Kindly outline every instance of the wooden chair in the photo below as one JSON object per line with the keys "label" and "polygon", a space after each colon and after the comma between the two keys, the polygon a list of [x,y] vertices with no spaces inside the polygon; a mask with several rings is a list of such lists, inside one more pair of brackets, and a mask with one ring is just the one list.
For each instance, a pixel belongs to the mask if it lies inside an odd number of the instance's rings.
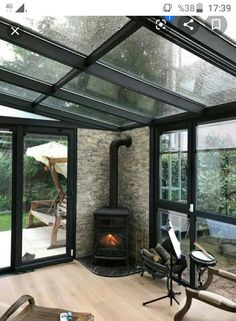
{"label": "wooden chair", "polygon": [[[174,317],[174,321],[188,321],[203,320],[201,319],[207,320],[209,319],[213,321],[217,320],[224,321],[228,321],[235,320],[236,307],[236,303],[224,297],[213,292],[207,291],[207,289],[210,285],[213,279],[213,276],[218,276],[231,281],[236,282],[236,274],[231,273],[227,271],[221,270],[217,270],[210,267],[208,269],[208,277],[205,283],[199,290],[194,290],[186,287],[186,301],[184,306],[176,313]],[[209,306],[213,307],[213,309],[209,309]],[[193,305],[191,304],[195,301]]]}
{"label": "wooden chair", "polygon": [[[29,213],[29,221],[28,228],[43,226],[52,226],[51,235],[51,243],[48,249],[51,249],[65,246],[66,240],[60,241],[57,240],[58,230],[60,228],[66,228],[67,203],[67,199],[65,196],[60,200],[49,200],[31,201],[31,207]],[[38,222],[34,222],[34,218],[37,218]]]}
{"label": "wooden chair", "polygon": [[[35,305],[35,302],[33,297],[29,295],[23,295],[15,302],[10,307],[0,318],[0,321],[5,321],[9,320],[14,321],[58,321],[60,313],[64,312],[68,312],[68,310],[61,309],[55,308],[48,308]],[[72,311],[73,321],[93,321],[94,319],[93,315],[89,313],[73,312]],[[13,316],[20,306],[27,302],[27,300],[29,304],[22,309],[17,315]]]}
{"label": "wooden chair", "polygon": [[[28,228],[44,226],[52,226],[54,222],[54,216],[56,208],[56,206],[59,201],[58,199],[56,200],[41,200],[33,201],[31,202],[31,206],[28,217]],[[35,222],[34,220],[36,217],[37,221]]]}

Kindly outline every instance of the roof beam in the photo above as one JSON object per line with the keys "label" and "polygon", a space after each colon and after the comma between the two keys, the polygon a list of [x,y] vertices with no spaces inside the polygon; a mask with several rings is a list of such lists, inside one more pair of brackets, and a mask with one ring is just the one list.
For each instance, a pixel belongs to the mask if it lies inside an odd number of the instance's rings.
{"label": "roof beam", "polygon": [[[88,67],[86,64],[86,58],[76,52],[56,43],[51,41],[43,36],[24,27],[20,28],[21,35],[20,39],[14,39],[8,35],[9,27],[16,24],[1,17],[0,24],[0,38],[16,45],[38,53],[49,58],[60,62],[70,66],[89,73],[95,76],[112,82],[118,85],[129,89],[139,93],[140,94],[147,96],[188,111],[199,113],[203,110],[204,105],[198,103],[192,100],[160,87],[148,83],[125,74],[107,66],[98,63],[94,63]],[[70,75],[71,79],[77,75],[77,71],[73,71]],[[64,82],[65,78],[60,85]]]}
{"label": "roof beam", "polygon": [[[42,104],[35,107],[34,108],[36,113],[38,113],[42,115],[51,115],[52,118],[54,114],[58,115],[56,116],[61,118],[61,120],[66,119],[67,123],[68,122],[71,122],[80,123],[92,126],[94,128],[107,129],[113,131],[117,131],[119,130],[119,126],[101,121],[99,120],[93,119],[83,116],[78,115],[74,113],[69,112],[65,112],[57,108],[50,107]],[[65,117],[66,114],[66,118]]]}
{"label": "roof beam", "polygon": [[133,122],[137,122],[142,124],[147,125],[152,121],[152,117],[144,113],[138,112],[134,110],[129,110],[123,107],[116,106],[101,102],[95,99],[82,95],[77,94],[61,89],[54,91],[53,86],[34,79],[29,78],[25,76],[0,68],[0,79],[9,83],[15,85],[41,93],[43,96],[39,96],[33,104],[35,106],[42,103],[45,97],[43,95],[52,96],[61,99],[90,108],[96,110],[129,120]]}
{"label": "roof beam", "polygon": [[[0,123],[4,124],[4,126],[15,124],[21,125],[25,125],[29,126],[30,125],[35,126],[37,125],[41,127],[49,127],[66,128],[64,127],[71,128],[78,128],[78,127],[78,123],[77,125],[65,122],[59,122],[49,120],[41,122],[43,121],[39,119],[31,119],[15,117],[0,116]],[[79,126],[79,128],[92,129],[106,130],[106,129],[98,127],[92,127],[81,123]],[[20,109],[18,108],[18,110],[22,110]]]}
{"label": "roof beam", "polygon": [[138,16],[130,18],[137,22],[138,22],[151,31],[157,34],[162,36],[167,39],[181,47],[189,51],[207,61],[221,69],[235,76],[236,76],[236,50],[235,46],[225,39],[221,37],[215,33],[209,28],[199,21],[194,17],[189,17],[189,19],[194,19],[194,23],[198,31],[194,34],[190,34],[183,25],[181,29],[179,20],[183,17],[177,17],[170,23],[167,22],[165,30],[159,29],[161,30],[156,30],[156,20],[162,17],[136,17]]}
{"label": "roof beam", "polygon": [[115,105],[111,105],[106,103],[103,103],[95,99],[87,97],[87,96],[80,95],[61,89],[54,94],[54,96],[61,99],[70,101],[84,106],[88,106],[99,111],[111,114],[121,118],[124,118],[133,122],[137,122],[141,124],[147,125],[151,122],[152,118],[152,117],[140,112],[129,110],[125,108],[119,107]]}
{"label": "roof beam", "polygon": [[52,118],[73,124],[77,125],[79,127],[80,124],[86,125],[90,125],[91,127],[95,126],[97,127],[116,131],[119,130],[119,126],[115,126],[115,125],[100,121],[88,118],[88,117],[76,115],[77,114],[61,111],[61,110],[42,105],[35,107],[32,106],[32,102],[23,99],[8,95],[4,94],[0,94],[0,104],[2,104],[10,107],[28,112],[37,114]]}

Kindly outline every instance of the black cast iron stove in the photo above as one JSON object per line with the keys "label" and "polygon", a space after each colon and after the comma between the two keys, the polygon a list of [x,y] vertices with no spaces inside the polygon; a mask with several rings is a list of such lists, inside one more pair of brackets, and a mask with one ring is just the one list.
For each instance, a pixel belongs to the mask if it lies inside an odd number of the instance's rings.
{"label": "black cast iron stove", "polygon": [[128,208],[118,207],[118,148],[124,145],[128,147],[132,144],[132,138],[129,136],[124,139],[113,140],[110,146],[110,184],[109,207],[99,208],[94,213],[94,259],[119,260],[125,260],[128,264],[129,250],[129,212]]}

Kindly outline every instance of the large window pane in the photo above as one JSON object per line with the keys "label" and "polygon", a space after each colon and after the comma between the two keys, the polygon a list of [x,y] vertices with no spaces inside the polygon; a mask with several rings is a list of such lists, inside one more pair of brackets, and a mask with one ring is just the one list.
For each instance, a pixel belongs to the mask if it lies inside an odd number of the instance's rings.
{"label": "large window pane", "polygon": [[235,134],[236,130],[236,121],[228,121],[197,126],[197,209],[203,211],[218,213],[234,216],[236,216],[236,138]]}
{"label": "large window pane", "polygon": [[200,244],[209,252],[214,256],[217,262],[217,266],[221,269],[225,269],[231,266],[236,264],[236,225],[220,222],[202,218],[197,218],[197,239]]}
{"label": "large window pane", "polygon": [[[197,240],[200,245],[210,253],[212,254],[217,262],[217,268],[229,271],[235,273],[236,265],[236,225],[229,224],[201,218],[197,218]],[[210,289],[215,291],[224,296],[235,300],[236,294],[236,290],[235,286],[232,282],[228,282],[224,279],[220,278],[215,280],[214,281]]]}
{"label": "large window pane", "polygon": [[186,203],[187,199],[187,130],[178,130],[180,131],[167,132],[162,134],[160,138],[160,144],[161,148],[160,153],[160,171],[161,175],[160,180],[160,198],[164,200],[175,201],[175,202]]}
{"label": "large window pane", "polygon": [[76,93],[88,96],[94,98],[98,99],[101,101],[128,108],[132,110],[135,110],[149,114],[153,117],[161,117],[179,113],[184,112],[177,108],[157,101],[153,99],[143,95],[137,93],[94,76],[88,74],[82,73],[67,84],[66,83],[65,88]]}
{"label": "large window pane", "polygon": [[29,51],[25,49],[6,42],[0,39],[1,54],[0,61],[0,66],[12,71],[19,73],[23,75],[50,83],[54,83],[58,81],[62,77],[71,70],[71,68],[60,63],[42,56],[36,53]]}
{"label": "large window pane", "polygon": [[45,16],[31,18],[27,17],[22,17],[16,14],[14,17],[10,16],[13,20],[34,30],[47,37],[86,55],[88,55],[94,51],[98,47],[126,24],[130,20],[126,17],[112,16]]}
{"label": "large window pane", "polygon": [[79,116],[85,116],[91,119],[98,120],[108,123],[120,126],[131,123],[131,121],[118,117],[109,114],[104,112],[101,112],[97,110],[83,106],[79,105],[66,101],[52,97],[48,97],[43,103],[43,104],[66,112],[75,114]]}
{"label": "large window pane", "polygon": [[236,88],[236,79],[232,76],[191,53],[183,49],[162,37],[144,28],[142,28],[127,39],[103,57],[102,56],[101,61],[125,72],[145,80],[159,85],[193,99],[208,106],[215,105],[226,102],[234,101],[236,98],[235,86]]}

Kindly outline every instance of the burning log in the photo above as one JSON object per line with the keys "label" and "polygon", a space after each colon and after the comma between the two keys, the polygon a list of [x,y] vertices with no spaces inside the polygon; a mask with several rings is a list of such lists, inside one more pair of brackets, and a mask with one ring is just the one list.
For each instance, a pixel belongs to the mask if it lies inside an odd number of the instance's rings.
{"label": "burning log", "polygon": [[106,235],[102,238],[100,242],[103,245],[101,246],[108,247],[118,247],[121,242],[121,240],[119,236],[115,234],[108,234]]}

